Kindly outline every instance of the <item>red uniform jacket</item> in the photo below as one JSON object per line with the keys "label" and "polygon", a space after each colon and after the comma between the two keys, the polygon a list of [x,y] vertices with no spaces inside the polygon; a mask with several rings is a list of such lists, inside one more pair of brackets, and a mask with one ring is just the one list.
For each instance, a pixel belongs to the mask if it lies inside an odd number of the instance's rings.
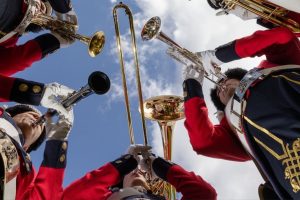
{"label": "red uniform jacket", "polygon": [[[39,36],[34,39],[27,42],[21,45],[17,45],[18,39],[19,37],[16,33],[14,36],[6,40],[0,44],[0,74],[3,75],[9,76],[28,67],[33,63],[43,58],[47,54],[52,52],[60,47],[59,41],[53,35],[49,34],[44,34]],[[70,0],[48,0],[54,10],[61,13],[66,13],[71,10]],[[19,12],[19,16],[25,15],[27,9],[27,5],[24,0],[19,0],[22,4],[21,10],[16,9],[15,12]],[[11,32],[19,24],[6,24],[6,26],[11,27]]]}
{"label": "red uniform jacket", "polygon": [[[0,44],[0,75],[2,75],[0,78],[0,82],[4,82],[8,83],[4,76],[10,76],[31,66],[35,62],[40,60],[48,54],[51,53],[60,47],[60,44],[57,38],[51,34],[44,34],[32,39],[21,45],[17,45],[18,40],[19,36],[17,34],[12,37],[1,43]],[[49,2],[53,8],[55,10],[61,13],[66,13],[71,10],[70,4],[70,0],[49,0]],[[26,11],[27,7],[23,0],[19,0],[23,2],[23,7],[20,11],[20,15],[24,15]],[[5,86],[12,89],[12,84],[6,85]],[[10,92],[5,88],[1,88],[1,90],[7,90],[4,92]],[[10,26],[14,27],[18,25],[17,24]],[[3,84],[0,85],[3,87]]]}
{"label": "red uniform jacket", "polygon": [[[119,172],[109,163],[89,173],[84,176],[73,183],[64,190],[63,199],[66,200],[80,200],[84,199],[93,200],[106,200],[112,193],[108,188],[117,184],[121,181]],[[203,180],[201,177],[197,176],[192,172],[188,172],[184,170],[184,169],[177,165],[173,165],[168,169],[167,176],[167,181],[175,187],[177,191],[183,194],[182,200],[189,200],[212,199],[216,199],[216,193],[213,187]]]}
{"label": "red uniform jacket", "polygon": [[36,40],[31,40],[22,45],[17,46],[16,44],[18,40],[18,36],[15,35],[15,36],[4,42],[0,44],[0,74],[3,75],[9,76],[15,73],[23,70],[30,66],[34,62],[39,61],[42,57],[42,50],[39,44]]}
{"label": "red uniform jacket", "polygon": [[65,142],[61,141],[52,140],[47,142],[46,141],[46,145],[44,155],[44,159],[37,174],[33,167],[31,173],[27,173],[22,167],[17,177],[17,181],[16,200],[59,200],[62,198],[63,188],[62,186],[63,182],[64,174],[66,163],[66,148]]}
{"label": "red uniform jacket", "polygon": [[[222,119],[221,124],[213,125],[208,116],[208,111],[203,96],[200,84],[193,89],[201,91],[199,95],[190,96],[185,103],[185,116],[186,114],[185,127],[187,128],[191,144],[196,153],[211,157],[237,161],[246,161],[251,159],[242,146],[238,138],[232,130],[231,130],[225,117]],[[224,62],[228,62],[246,57],[252,57],[265,55],[266,59],[260,64],[259,68],[267,68],[280,65],[293,64],[300,65],[300,43],[296,36],[292,32],[285,28],[282,27],[264,31],[258,31],[251,35],[231,42],[216,49],[216,55],[218,59]]]}

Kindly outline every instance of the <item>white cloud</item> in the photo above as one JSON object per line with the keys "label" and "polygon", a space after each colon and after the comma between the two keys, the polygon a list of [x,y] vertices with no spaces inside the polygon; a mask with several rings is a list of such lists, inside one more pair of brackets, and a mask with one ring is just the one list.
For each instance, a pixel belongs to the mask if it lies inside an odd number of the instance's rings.
{"label": "white cloud", "polygon": [[[254,21],[244,22],[233,16],[215,17],[215,11],[208,7],[206,1],[158,0],[140,0],[135,2],[142,11],[134,14],[136,34],[138,36],[144,23],[153,16],[159,16],[163,24],[162,31],[184,47],[192,51],[201,51],[214,48],[238,38],[248,35],[261,28],[256,25]],[[176,123],[173,139],[173,155],[174,161],[180,164],[188,170],[194,171],[203,177],[216,188],[218,195],[218,199],[258,199],[257,190],[259,184],[263,182],[256,168],[252,162],[240,163],[208,158],[197,155],[192,149],[188,138],[187,133],[182,120]],[[182,89],[181,85],[182,81],[181,75],[183,67],[179,65],[173,66],[167,66],[169,62],[165,61],[169,59],[164,53],[167,46],[156,40],[144,42],[138,37],[137,39],[140,64],[144,95],[146,98],[164,94],[173,94],[177,95],[182,93]],[[152,139],[151,143],[158,154],[162,155],[162,149],[160,131],[157,123],[153,123],[150,129]],[[241,67],[250,69],[258,65],[260,59],[245,59],[222,66],[224,71],[229,67]],[[210,116],[216,124],[217,121],[213,114],[215,110],[207,97],[209,89],[212,85],[208,82],[205,82],[205,96],[210,112]],[[136,95],[135,82],[133,68],[130,68],[128,77],[130,81],[130,86],[131,94]],[[120,79],[117,85],[113,85],[113,90],[116,90],[114,98],[123,96],[120,85]],[[123,34],[126,55],[130,52],[128,34]],[[125,56],[127,64],[132,65],[133,63],[129,57]]]}

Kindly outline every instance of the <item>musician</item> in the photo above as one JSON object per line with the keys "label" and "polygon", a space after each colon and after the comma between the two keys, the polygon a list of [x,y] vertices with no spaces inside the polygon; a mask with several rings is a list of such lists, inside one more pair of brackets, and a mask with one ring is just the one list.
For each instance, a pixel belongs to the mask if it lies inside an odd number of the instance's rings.
{"label": "musician", "polygon": [[[64,200],[88,199],[91,200],[95,199],[100,200],[138,199],[161,200],[165,199],[163,196],[155,195],[150,191],[150,187],[145,177],[146,171],[141,168],[143,160],[136,157],[137,150],[148,151],[148,147],[141,149],[141,146],[135,146],[132,154],[126,154],[115,160],[110,162],[96,170],[90,172],[70,185],[64,190],[63,197]],[[150,164],[152,169],[151,173],[168,182],[174,186],[178,192],[182,192],[182,199],[190,200],[209,199],[216,199],[216,193],[213,187],[199,176],[197,176],[192,172],[188,172],[178,165],[165,160],[159,157],[156,157],[151,154]],[[116,185],[121,185],[119,189],[113,188],[111,187]]]}
{"label": "musician", "polygon": [[[17,44],[19,37],[25,32],[31,31],[35,32],[42,29],[36,25],[30,24],[26,20],[25,14],[28,10],[28,6],[25,0],[0,0],[0,61],[1,59],[0,68],[0,74],[3,75],[9,76],[28,67],[33,63],[42,59],[47,55],[62,47],[66,47],[75,41],[73,40],[64,38],[55,33],[48,33],[40,35],[33,39],[28,41],[24,44],[20,45]],[[49,0],[47,3],[43,0],[30,0],[29,3],[34,2],[40,6],[45,13],[50,14],[49,11],[51,7],[55,10],[59,18],[77,24],[77,16],[72,8],[69,0]],[[51,6],[46,6],[50,4]]]}
{"label": "musician", "polygon": [[[14,199],[18,200],[31,199],[47,199],[51,200],[56,199],[60,199],[63,191],[62,187],[64,172],[66,166],[67,138],[71,129],[73,121],[73,113],[72,109],[65,115],[60,113],[58,123],[51,123],[50,119],[48,119],[46,125],[39,125],[33,126],[33,124],[41,115],[40,111],[30,105],[24,104],[19,104],[6,109],[0,108],[0,124],[1,140],[6,139],[10,140],[13,144],[10,150],[14,148],[18,151],[19,162],[16,168],[8,173],[6,173],[6,182],[4,199]],[[45,138],[47,140],[45,148],[43,161],[37,173],[31,163],[29,154],[32,150],[36,150],[41,144]],[[14,156],[8,156],[9,159]]]}
{"label": "musician", "polygon": [[[243,20],[247,20],[256,19],[258,24],[264,27],[269,29],[277,27],[276,26],[276,25],[260,17],[252,12],[249,11],[239,6],[240,5],[236,5],[232,8],[234,9],[226,10],[222,11],[224,12],[220,12],[216,15],[225,14],[232,14],[242,19]],[[224,5],[223,0],[207,0],[208,4],[215,10],[224,9],[225,3]],[[297,12],[296,12],[289,10],[286,16],[286,17],[290,18],[296,22],[300,24],[300,14]],[[300,37],[300,33],[296,33],[297,36]]]}
{"label": "musician", "polygon": [[[219,86],[212,91],[213,101],[218,109],[225,110],[226,115],[219,124],[215,125],[209,120],[206,106],[203,96],[201,78],[189,75],[194,73],[186,72],[187,76],[183,84],[185,97],[185,110],[186,118],[185,123],[193,149],[199,154],[217,158],[239,161],[248,161],[252,156],[261,169],[263,173],[271,183],[278,196],[283,199],[299,199],[298,186],[298,178],[299,165],[288,162],[298,154],[298,148],[292,153],[291,148],[297,144],[300,127],[299,118],[300,111],[298,106],[300,89],[299,85],[300,57],[300,42],[292,32],[286,28],[279,27],[269,30],[256,32],[250,36],[235,40],[216,49],[197,53],[201,57],[206,72],[213,73],[216,65],[247,57],[252,57],[265,55],[266,59],[256,69],[250,70],[244,78],[245,71],[237,69],[226,72],[227,78],[221,81]],[[233,107],[238,114],[240,120],[235,121],[230,108]],[[240,101],[245,106],[239,111],[235,109],[241,108]],[[296,171],[289,171],[293,166]]]}

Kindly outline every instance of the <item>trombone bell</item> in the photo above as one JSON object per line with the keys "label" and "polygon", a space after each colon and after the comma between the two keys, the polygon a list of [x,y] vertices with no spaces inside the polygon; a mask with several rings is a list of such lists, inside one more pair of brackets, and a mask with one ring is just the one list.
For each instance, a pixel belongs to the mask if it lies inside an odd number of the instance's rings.
{"label": "trombone bell", "polygon": [[[145,100],[143,104],[145,117],[151,120],[157,121],[159,125],[161,132],[164,155],[164,159],[171,160],[172,158],[172,139],[174,126],[176,121],[184,118],[185,117],[184,113],[183,108],[184,101],[182,97],[170,95],[164,95],[162,96],[158,96]],[[170,200],[176,200],[176,192],[175,188],[171,185],[165,182],[158,181],[157,183],[151,185],[154,191],[162,191],[165,197]]]}
{"label": "trombone bell", "polygon": [[175,121],[182,119],[185,117],[183,109],[183,98],[179,96],[169,95],[161,95],[163,96],[158,96],[150,98],[144,101],[144,105],[143,103],[144,109],[145,117],[151,120],[162,122],[166,122]]}
{"label": "trombone bell", "polygon": [[154,121],[157,121],[160,127],[161,131],[163,148],[164,154],[164,158],[171,161],[172,155],[171,157],[172,147],[172,136],[174,127],[176,121],[185,118],[183,107],[184,102],[182,97],[170,95],[161,95],[163,96],[158,96],[150,98],[144,101],[143,105],[144,109],[144,113],[146,118]]}

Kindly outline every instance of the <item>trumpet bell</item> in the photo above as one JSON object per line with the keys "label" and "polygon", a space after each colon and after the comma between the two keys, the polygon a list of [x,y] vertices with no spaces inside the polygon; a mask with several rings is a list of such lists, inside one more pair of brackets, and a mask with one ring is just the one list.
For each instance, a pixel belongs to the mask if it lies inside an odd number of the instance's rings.
{"label": "trumpet bell", "polygon": [[184,101],[182,97],[173,95],[161,95],[163,96],[158,96],[150,98],[146,100],[145,100],[143,104],[145,117],[151,120],[162,122],[171,122],[179,120],[184,118],[185,117],[183,107]]}
{"label": "trumpet bell", "polygon": [[105,36],[103,31],[99,31],[95,33],[90,40],[88,44],[88,51],[90,56],[93,57],[97,56],[102,50],[104,46],[105,42]]}
{"label": "trumpet bell", "polygon": [[161,21],[159,17],[155,16],[148,20],[144,26],[141,32],[141,36],[144,41],[150,40],[158,36],[160,32],[161,26]]}

